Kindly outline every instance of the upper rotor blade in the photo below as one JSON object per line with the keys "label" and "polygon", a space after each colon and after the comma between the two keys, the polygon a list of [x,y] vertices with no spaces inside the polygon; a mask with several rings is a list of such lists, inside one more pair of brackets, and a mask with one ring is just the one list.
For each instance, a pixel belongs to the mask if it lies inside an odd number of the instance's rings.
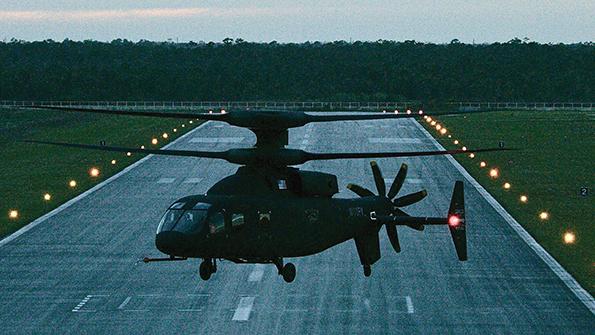
{"label": "upper rotor blade", "polygon": [[228,160],[229,156],[228,151],[218,152],[196,151],[161,149],[145,149],[121,147],[107,146],[83,144],[69,143],[44,141],[28,140],[22,141],[28,143],[44,144],[65,147],[87,149],[105,151],[115,152],[151,154],[162,155],[178,156],[193,157],[212,158]]}
{"label": "upper rotor blade", "polygon": [[370,163],[375,183],[378,193],[379,196],[384,197],[386,194],[386,186],[380,169],[376,161],[371,161]]}
{"label": "upper rotor blade", "polygon": [[403,163],[402,164],[399,171],[390,187],[387,197],[392,200],[398,193],[400,190],[403,184],[407,174],[408,168],[407,164]]}
{"label": "upper rotor blade", "polygon": [[374,196],[373,192],[365,188],[355,184],[349,184],[348,183],[347,188],[355,193],[361,197]]}
{"label": "upper rotor blade", "polygon": [[171,118],[195,119],[196,118],[206,120],[214,120],[225,121],[228,115],[227,113],[208,113],[186,112],[183,113],[179,112],[168,112],[146,111],[118,110],[90,108],[69,107],[51,106],[39,106],[34,105],[30,106],[24,106],[21,108],[39,109],[56,110],[72,112],[78,112],[100,114],[118,115],[137,116],[162,117]]}
{"label": "upper rotor blade", "polygon": [[394,205],[397,207],[404,207],[420,201],[427,196],[427,192],[424,190],[422,190],[417,192],[406,195],[398,198],[394,200]]}
{"label": "upper rotor blade", "polygon": [[391,119],[410,118],[420,116],[415,114],[402,114],[382,113],[366,114],[362,114],[358,113],[351,113],[342,115],[338,114],[325,115],[321,115],[309,113],[306,113],[307,122],[321,122],[344,121],[370,120],[385,119]]}
{"label": "upper rotor blade", "polygon": [[372,158],[410,157],[421,156],[449,155],[458,154],[500,151],[515,150],[508,148],[484,148],[482,149],[470,149],[464,150],[460,149],[452,150],[426,151],[396,152],[378,152],[356,153],[313,153],[305,152],[304,157],[305,161],[318,160],[345,159]]}

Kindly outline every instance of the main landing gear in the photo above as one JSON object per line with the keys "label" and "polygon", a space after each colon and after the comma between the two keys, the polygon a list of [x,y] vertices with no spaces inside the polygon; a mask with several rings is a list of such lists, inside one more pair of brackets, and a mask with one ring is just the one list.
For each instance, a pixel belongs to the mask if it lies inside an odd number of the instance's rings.
{"label": "main landing gear", "polygon": [[296,268],[294,264],[292,263],[288,263],[284,265],[283,264],[283,260],[282,258],[278,258],[273,261],[273,262],[276,266],[278,270],[279,275],[281,275],[285,281],[289,283],[293,282],[296,276]]}
{"label": "main landing gear", "polygon": [[216,261],[217,260],[208,258],[202,261],[199,268],[199,272],[201,279],[206,280],[210,279],[210,278],[212,274],[217,272],[217,268]]}

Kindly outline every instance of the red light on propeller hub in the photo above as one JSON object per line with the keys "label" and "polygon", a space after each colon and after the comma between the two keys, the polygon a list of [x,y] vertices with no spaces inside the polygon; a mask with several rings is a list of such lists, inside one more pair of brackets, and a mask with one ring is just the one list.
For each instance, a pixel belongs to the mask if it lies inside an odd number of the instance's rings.
{"label": "red light on propeller hub", "polygon": [[458,216],[454,215],[450,215],[448,219],[448,225],[452,227],[457,227],[461,224],[461,220]]}

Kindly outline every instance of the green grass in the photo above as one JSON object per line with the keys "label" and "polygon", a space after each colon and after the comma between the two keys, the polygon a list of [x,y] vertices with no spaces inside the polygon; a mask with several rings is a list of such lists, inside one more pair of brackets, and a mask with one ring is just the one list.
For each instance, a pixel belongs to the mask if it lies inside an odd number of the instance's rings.
{"label": "green grass", "polygon": [[[0,237],[8,235],[40,216],[111,176],[142,157],[138,154],[127,158],[125,154],[65,148],[17,142],[23,139],[29,139],[98,144],[100,140],[105,140],[108,145],[116,145],[138,147],[142,145],[152,147],[150,142],[153,137],[159,137],[159,146],[168,143],[189,130],[199,122],[189,124],[187,120],[163,119],[156,118],[96,115],[49,111],[0,109],[1,122],[0,127],[0,177]],[[91,178],[87,171],[92,167],[100,168],[101,173],[98,178]],[[18,220],[10,219],[8,214],[11,209],[16,209],[19,213]],[[76,180],[78,185],[73,190],[67,186],[70,179]],[[166,142],[160,136],[164,131],[171,135]],[[51,201],[44,201],[43,196],[46,192],[51,194]],[[111,164],[112,158],[117,161],[116,165]],[[179,132],[173,133],[173,128],[177,128]],[[186,123],[184,129],[179,125]]]}
{"label": "green grass", "polygon": [[[452,138],[440,134],[427,122],[421,122],[446,148],[451,149],[464,145],[471,148],[486,147],[497,147],[499,141],[504,141],[506,146],[517,148],[519,151],[477,154],[474,159],[460,155],[455,158],[474,176],[539,243],[593,295],[595,291],[595,230],[594,184],[595,132],[594,113],[546,111],[499,112],[439,117],[439,123],[446,127]],[[575,244],[564,244],[563,237],[566,232],[573,232],[577,238]],[[494,180],[488,176],[489,168],[499,168],[500,177]],[[578,194],[582,186],[589,187],[590,195],[584,198]],[[549,220],[541,220],[538,214],[546,210],[550,215]],[[529,197],[525,205],[518,200],[523,193]],[[509,182],[512,186],[510,190],[503,189],[503,182]],[[489,166],[481,169],[479,164],[483,159]],[[452,143],[456,138],[462,143],[457,146]]]}

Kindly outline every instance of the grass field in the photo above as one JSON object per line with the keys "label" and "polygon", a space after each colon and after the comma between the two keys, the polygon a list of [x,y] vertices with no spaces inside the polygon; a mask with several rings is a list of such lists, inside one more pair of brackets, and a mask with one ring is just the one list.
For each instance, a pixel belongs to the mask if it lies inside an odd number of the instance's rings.
{"label": "grass field", "polygon": [[[48,111],[0,109],[0,154],[2,158],[0,162],[0,237],[8,235],[40,216],[111,176],[142,157],[138,154],[128,158],[125,154],[74,149],[22,143],[18,140],[29,139],[98,144],[102,139],[109,145],[158,147],[171,141],[196,126],[198,122],[191,124],[186,120],[164,119],[142,117],[110,116]],[[99,177],[95,178],[90,177],[89,172],[90,167],[97,167],[100,171]],[[12,219],[8,216],[11,210],[18,210],[18,218]],[[70,180],[76,180],[78,186],[71,188],[68,184]],[[158,138],[160,142],[154,146],[150,143],[153,137]],[[46,193],[51,194],[51,200],[47,201],[43,198]],[[167,140],[161,137],[165,131],[169,136]],[[116,159],[116,165],[111,164],[112,159]],[[173,133],[173,128],[177,128],[177,132]],[[185,122],[185,127],[180,126]]]}
{"label": "grass field", "polygon": [[[519,223],[593,295],[595,291],[595,206],[593,190],[595,173],[595,114],[584,112],[532,111],[498,112],[438,117],[437,122],[449,131],[442,135],[427,121],[420,122],[447,148],[476,147],[496,147],[501,140],[506,146],[520,149],[510,152],[477,154],[475,158],[464,156],[455,157],[469,173],[493,195]],[[493,168],[498,168],[499,178],[491,178],[488,173]],[[580,196],[580,187],[588,187],[589,196]],[[544,220],[540,218],[540,212],[547,212],[549,217]],[[526,195],[528,200],[524,203],[520,201],[521,195]],[[571,239],[574,235],[575,241],[569,244],[564,237]],[[488,166],[481,168],[480,161],[485,161]],[[510,183],[510,189],[503,188],[506,182]],[[454,140],[461,141],[457,146]]]}

